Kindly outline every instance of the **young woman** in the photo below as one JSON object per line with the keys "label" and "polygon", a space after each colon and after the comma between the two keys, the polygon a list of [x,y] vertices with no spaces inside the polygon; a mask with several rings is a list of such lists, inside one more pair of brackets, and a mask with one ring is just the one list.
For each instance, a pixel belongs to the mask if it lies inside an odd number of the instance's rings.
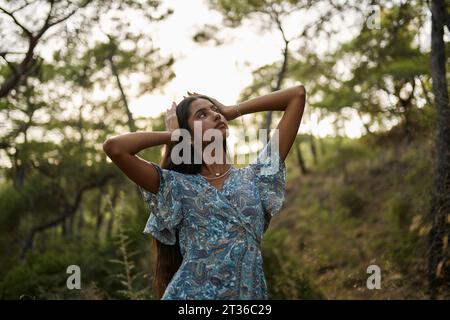
{"label": "young woman", "polygon": [[[233,106],[225,106],[209,96],[189,93],[177,106],[174,102],[166,117],[166,131],[128,133],[110,138],[104,143],[103,148],[110,159],[138,186],[149,209],[150,215],[144,230],[153,236],[157,259],[153,285],[159,299],[267,299],[267,287],[263,270],[260,244],[262,236],[268,226],[271,217],[281,209],[284,201],[286,168],[284,161],[296,137],[305,106],[305,87],[299,85],[250,99]],[[246,114],[274,110],[284,112],[275,132],[254,161],[245,167],[236,168],[226,160],[226,139],[228,135],[228,122]],[[175,129],[186,129],[191,135],[191,152],[188,161],[172,161],[171,151],[181,139],[172,141],[171,136]],[[220,161],[206,161],[205,148],[213,141],[202,138],[207,129],[219,130],[223,152]],[[166,151],[161,165],[143,160],[136,155],[140,150],[165,144]],[[195,131],[201,123],[201,153],[194,146]],[[194,161],[195,152],[202,161]]]}

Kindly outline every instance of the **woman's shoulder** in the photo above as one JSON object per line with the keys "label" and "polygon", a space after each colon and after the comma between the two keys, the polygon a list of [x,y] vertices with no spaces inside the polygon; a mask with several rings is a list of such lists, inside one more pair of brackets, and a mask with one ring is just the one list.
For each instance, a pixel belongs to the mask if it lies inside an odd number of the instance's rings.
{"label": "woman's shoulder", "polygon": [[[184,173],[168,168],[163,168],[160,164],[152,163],[157,169],[162,177],[163,181],[165,187],[173,190],[178,196],[182,196],[182,191],[184,190],[188,191],[193,188],[196,182],[195,175],[191,174]],[[191,192],[187,192],[190,194],[191,196]]]}
{"label": "woman's shoulder", "polygon": [[200,184],[199,178],[197,174],[179,172],[174,170],[170,170],[170,174],[172,175],[173,179],[173,180],[180,189],[185,191],[190,195],[192,196],[193,194],[192,192],[198,188],[196,186]]}

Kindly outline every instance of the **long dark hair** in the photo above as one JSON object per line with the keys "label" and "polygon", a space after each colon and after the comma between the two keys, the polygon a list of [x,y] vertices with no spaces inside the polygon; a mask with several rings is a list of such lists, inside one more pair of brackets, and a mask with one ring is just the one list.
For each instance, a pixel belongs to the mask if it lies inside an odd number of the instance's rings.
{"label": "long dark hair", "polygon": [[[170,281],[181,265],[183,257],[182,258],[179,242],[179,233],[177,228],[176,233],[176,243],[173,245],[167,245],[154,238],[152,242],[153,246],[153,250],[156,254],[156,262],[155,273],[153,279],[153,288],[157,295],[158,299],[161,299]],[[174,146],[183,139],[180,136],[179,140],[165,146],[165,150],[160,164],[162,168],[188,174],[196,174],[200,172],[202,164],[194,163],[194,148],[191,143],[191,159],[190,163],[174,164],[171,160],[170,154]],[[189,108],[192,102],[200,98],[208,100],[212,103],[215,104],[208,96],[200,95],[186,97],[176,106],[176,113],[180,129],[186,129],[192,132],[188,125]],[[227,150],[226,139],[224,138],[223,143],[224,153]]]}

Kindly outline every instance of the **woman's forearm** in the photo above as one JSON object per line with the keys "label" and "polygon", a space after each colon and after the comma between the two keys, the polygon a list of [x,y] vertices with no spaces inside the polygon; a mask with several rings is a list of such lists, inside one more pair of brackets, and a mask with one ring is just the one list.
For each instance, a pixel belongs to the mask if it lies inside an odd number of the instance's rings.
{"label": "woman's forearm", "polygon": [[[305,94],[305,89],[303,85],[296,86],[285,89],[275,91],[268,94],[253,98],[239,103],[238,107],[239,111],[242,115],[247,114],[263,111],[284,111],[288,105],[290,101],[300,95]],[[236,106],[232,107],[235,108]]]}
{"label": "woman's forearm", "polygon": [[126,133],[121,135],[115,136],[106,140],[103,145],[103,149],[108,156],[113,156],[118,154],[123,153],[135,154],[144,149],[164,144],[169,144],[171,141],[171,131],[155,131],[153,132],[138,132]]}

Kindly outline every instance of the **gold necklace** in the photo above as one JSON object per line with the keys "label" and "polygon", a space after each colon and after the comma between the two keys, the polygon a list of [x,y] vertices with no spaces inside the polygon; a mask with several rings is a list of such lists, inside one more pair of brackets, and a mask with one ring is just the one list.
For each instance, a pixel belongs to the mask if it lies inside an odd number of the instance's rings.
{"label": "gold necklace", "polygon": [[231,165],[229,168],[224,174],[220,175],[219,174],[221,173],[216,173],[216,177],[210,178],[212,177],[207,177],[202,174],[198,173],[207,179],[214,180],[214,179],[218,179],[224,176],[229,172],[232,167]]}

